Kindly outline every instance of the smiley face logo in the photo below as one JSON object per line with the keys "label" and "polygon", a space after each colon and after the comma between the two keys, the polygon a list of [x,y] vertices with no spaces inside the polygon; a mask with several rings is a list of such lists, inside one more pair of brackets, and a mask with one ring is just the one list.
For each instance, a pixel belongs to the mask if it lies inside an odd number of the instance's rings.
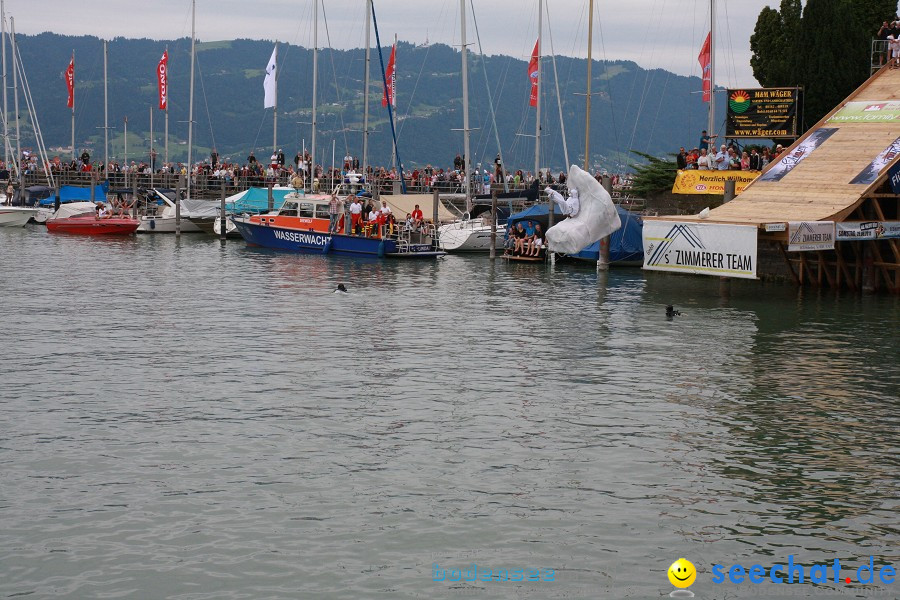
{"label": "smiley face logo", "polygon": [[667,572],[668,578],[672,585],[678,588],[687,588],[693,584],[696,578],[697,573],[696,569],[692,563],[684,558],[678,558],[669,568]]}

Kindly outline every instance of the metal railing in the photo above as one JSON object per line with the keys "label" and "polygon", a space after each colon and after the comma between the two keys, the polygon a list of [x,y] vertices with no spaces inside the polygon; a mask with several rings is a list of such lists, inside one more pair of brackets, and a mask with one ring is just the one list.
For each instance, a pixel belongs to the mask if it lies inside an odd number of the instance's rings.
{"label": "metal railing", "polygon": [[870,68],[871,68],[870,75],[873,74],[884,66],[890,60],[889,51],[889,40],[882,40],[872,39],[871,61]]}

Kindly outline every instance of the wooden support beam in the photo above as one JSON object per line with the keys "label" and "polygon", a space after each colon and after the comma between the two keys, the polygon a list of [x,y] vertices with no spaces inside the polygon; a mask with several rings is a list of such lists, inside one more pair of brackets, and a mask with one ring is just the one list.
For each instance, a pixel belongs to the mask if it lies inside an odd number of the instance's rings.
{"label": "wooden support beam", "polygon": [[777,245],[783,256],[785,260],[791,276],[795,284],[799,286],[802,285],[801,280],[798,276],[793,266],[792,261],[789,257],[785,249],[785,244],[778,242]]}
{"label": "wooden support beam", "polygon": [[851,274],[843,255],[841,248],[841,244],[835,244],[835,251],[839,268],[838,275],[838,285],[840,285],[840,274],[842,271],[845,277],[847,286],[854,291],[858,289],[856,283],[855,278],[851,276]]}
{"label": "wooden support beam", "polygon": [[[825,262],[825,256],[823,251],[818,251],[819,276],[821,284],[821,276],[824,271],[825,276],[830,287],[834,288],[836,287],[834,279],[831,274],[829,270],[830,264]],[[837,272],[837,266],[835,263],[835,269]]]}

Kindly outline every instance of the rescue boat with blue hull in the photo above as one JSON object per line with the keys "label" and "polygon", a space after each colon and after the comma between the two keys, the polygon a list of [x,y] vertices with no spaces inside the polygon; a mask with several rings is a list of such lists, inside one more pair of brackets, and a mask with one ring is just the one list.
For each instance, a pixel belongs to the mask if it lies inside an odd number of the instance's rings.
{"label": "rescue boat with blue hull", "polygon": [[415,239],[414,234],[405,235],[401,233],[393,237],[377,238],[300,229],[275,225],[267,222],[251,221],[249,217],[232,217],[235,226],[247,243],[258,246],[286,251],[366,257],[413,258],[435,258],[447,254],[436,249],[433,243],[415,243],[419,241],[425,242],[429,238]]}

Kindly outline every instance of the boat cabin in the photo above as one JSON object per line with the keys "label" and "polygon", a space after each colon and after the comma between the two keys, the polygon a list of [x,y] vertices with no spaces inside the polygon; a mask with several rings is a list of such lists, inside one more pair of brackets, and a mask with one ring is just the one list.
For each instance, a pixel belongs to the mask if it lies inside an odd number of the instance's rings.
{"label": "boat cabin", "polygon": [[304,230],[309,230],[328,233],[330,221],[329,206],[331,196],[303,196],[296,194],[288,194],[280,208],[276,212],[250,216],[250,222]]}

